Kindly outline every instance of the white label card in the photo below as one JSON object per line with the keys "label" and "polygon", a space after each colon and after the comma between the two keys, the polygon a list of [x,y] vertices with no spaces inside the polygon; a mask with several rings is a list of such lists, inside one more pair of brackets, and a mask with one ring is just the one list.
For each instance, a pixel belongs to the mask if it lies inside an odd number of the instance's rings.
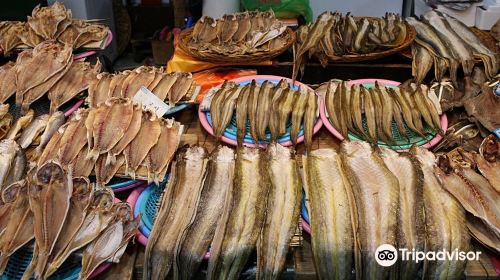
{"label": "white label card", "polygon": [[132,99],[135,104],[140,104],[143,108],[143,110],[147,110],[155,113],[160,119],[170,108],[170,107],[150,91],[146,87],[142,86]]}

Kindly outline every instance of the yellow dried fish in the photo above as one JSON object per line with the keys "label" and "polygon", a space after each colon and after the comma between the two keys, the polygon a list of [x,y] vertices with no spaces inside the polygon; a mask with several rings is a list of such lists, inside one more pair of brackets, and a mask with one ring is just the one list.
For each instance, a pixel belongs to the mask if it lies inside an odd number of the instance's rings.
{"label": "yellow dried fish", "polygon": [[290,135],[290,139],[294,145],[296,145],[299,132],[303,122],[303,118],[305,111],[308,99],[308,93],[307,89],[300,88],[297,96],[293,105],[291,121],[292,125]]}
{"label": "yellow dried fish", "polygon": [[32,121],[34,117],[34,112],[33,110],[29,110],[29,112],[23,116],[18,119],[17,120],[11,128],[5,138],[7,139],[16,140],[20,135],[21,131],[27,127]]}
{"label": "yellow dried fish", "polygon": [[308,96],[307,105],[305,110],[304,121],[304,140],[306,151],[311,151],[313,132],[314,134],[314,127],[317,115],[318,106],[316,94],[313,92],[308,92]]}
{"label": "yellow dried fish", "polygon": [[117,156],[121,154],[122,152],[128,145],[136,136],[139,132],[142,122],[142,118],[143,112],[141,106],[134,106],[132,118],[128,127],[123,136],[111,149],[108,153],[106,160],[106,165],[113,164]]}
{"label": "yellow dried fish", "polygon": [[104,155],[100,155],[96,162],[94,170],[96,178],[96,184],[99,186],[105,186],[113,177],[119,169],[125,162],[125,157],[122,155],[117,156],[115,160],[111,163],[106,165],[105,162],[107,157]]}
{"label": "yellow dried fish", "polygon": [[270,113],[268,126],[271,133],[271,141],[275,141],[279,137],[278,126],[279,118],[279,114],[278,105],[282,97],[286,92],[287,87],[288,89],[288,84],[287,80],[283,79],[273,88],[271,93],[272,97],[270,108]]}
{"label": "yellow dried fish", "polygon": [[85,122],[90,110],[88,109],[79,109],[73,119],[66,124],[65,123],[64,133],[61,138],[59,144],[59,148],[58,155],[60,163],[65,166],[71,163],[73,160],[87,143],[87,130],[85,126]]}
{"label": "yellow dried fish", "polygon": [[267,140],[266,134],[266,130],[268,126],[270,116],[269,112],[273,96],[271,94],[273,87],[273,83],[269,81],[265,81],[261,86],[259,92],[259,102],[256,115],[256,125],[257,135],[260,140]]}

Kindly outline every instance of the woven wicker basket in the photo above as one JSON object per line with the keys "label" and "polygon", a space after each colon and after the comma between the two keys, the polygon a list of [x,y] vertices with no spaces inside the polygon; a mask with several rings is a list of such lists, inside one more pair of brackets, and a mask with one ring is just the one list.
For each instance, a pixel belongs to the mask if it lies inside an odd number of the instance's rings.
{"label": "woven wicker basket", "polygon": [[[365,54],[358,54],[346,55],[331,57],[333,56],[328,56],[330,62],[354,62],[372,60],[388,56],[392,54],[397,53],[403,50],[408,47],[412,43],[416,36],[416,31],[414,27],[409,24],[405,22],[407,32],[405,41],[400,45],[394,48],[389,49]],[[372,17],[365,17],[369,19]]]}
{"label": "woven wicker basket", "polygon": [[269,52],[260,52],[252,54],[235,54],[229,55],[224,53],[212,52],[211,53],[205,52],[201,53],[195,49],[189,47],[191,39],[192,28],[182,31],[179,37],[178,46],[185,52],[196,59],[218,64],[247,64],[260,62],[271,59],[279,55],[288,49],[295,41],[295,32],[288,28],[280,35],[286,42],[284,46],[278,49],[267,51]]}

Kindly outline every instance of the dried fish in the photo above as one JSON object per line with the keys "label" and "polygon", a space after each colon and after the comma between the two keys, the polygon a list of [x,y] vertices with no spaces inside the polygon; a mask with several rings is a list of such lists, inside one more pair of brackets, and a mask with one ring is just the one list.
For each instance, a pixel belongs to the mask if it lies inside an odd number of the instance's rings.
{"label": "dried fish", "polygon": [[380,106],[378,111],[381,112],[380,120],[378,129],[378,133],[385,136],[381,138],[387,143],[391,144],[395,143],[393,137],[392,131],[393,111],[393,103],[391,98],[389,95],[385,86],[381,86],[377,81],[375,85],[376,90],[375,95],[378,95],[379,104]]}
{"label": "dried fish", "polygon": [[266,134],[266,130],[268,126],[270,114],[269,113],[272,100],[273,96],[271,94],[274,84],[269,81],[264,81],[266,82],[262,83],[258,94],[260,102],[259,102],[256,115],[256,125],[257,135],[260,140],[267,140]]}
{"label": "dried fish", "polygon": [[13,62],[8,62],[0,67],[0,104],[6,102],[16,91],[16,64]]}
{"label": "dried fish", "polygon": [[7,113],[0,119],[0,139],[4,139],[4,138],[8,133],[10,130],[13,118],[11,114]]}
{"label": "dried fish", "polygon": [[146,158],[145,163],[148,170],[148,182],[151,173],[153,175],[152,178],[155,183],[158,184],[163,180],[168,167],[178,147],[184,126],[172,119],[160,120],[160,122],[161,128],[161,132],[157,142],[150,150]]}
{"label": "dried fish", "polygon": [[[351,278],[352,261],[354,256],[356,219],[357,215],[352,192],[352,187],[347,179],[347,175],[342,167],[341,156],[334,149],[318,149],[303,157],[304,173],[304,187],[309,207],[313,256],[319,279],[346,279]],[[343,203],[336,203],[336,201],[343,201]]]}
{"label": "dried fish", "polygon": [[193,81],[191,73],[178,73],[176,80],[167,94],[168,100],[170,106],[175,106],[183,97],[187,95],[189,91],[190,91],[193,84]]}
{"label": "dried fish", "polygon": [[481,145],[479,150],[480,154],[474,156],[474,160],[476,163],[478,168],[484,177],[487,178],[490,183],[495,189],[498,192],[500,192],[500,167],[499,169],[500,161],[500,142],[495,136],[491,135],[484,139]]}
{"label": "dried fish", "polygon": [[[210,105],[210,113],[214,135],[216,131],[222,131],[226,128],[221,128],[221,121],[222,108],[227,95],[237,86],[235,84],[226,80],[221,87],[213,96]],[[224,112],[228,114],[230,112]]]}
{"label": "dried fish", "polygon": [[207,274],[209,279],[233,279],[239,276],[250,255],[256,246],[260,231],[265,222],[265,208],[267,201],[266,197],[270,187],[269,179],[265,167],[262,152],[258,149],[244,148],[238,150],[235,167],[235,177],[233,189],[231,191],[231,202],[230,207],[225,207],[220,229],[218,228],[214,237],[214,241],[211,246],[214,253],[209,261]]}
{"label": "dried fish", "polygon": [[[58,154],[60,163],[63,165],[67,165],[73,161],[73,160],[87,143],[87,130],[85,124],[86,119],[89,114],[90,109],[79,109],[74,117],[68,122],[64,126],[64,132],[61,137],[58,145],[59,149]],[[49,144],[48,144],[46,149],[48,148]]]}
{"label": "dried fish", "polygon": [[299,94],[295,91],[288,88],[284,90],[283,95],[279,101],[277,112],[278,116],[277,120],[278,130],[278,135],[280,136],[286,133],[288,120],[290,115],[293,110],[293,106],[295,99]]}
{"label": "dried fish", "polygon": [[278,279],[284,267],[291,237],[294,235],[299,217],[301,198],[301,187],[300,176],[298,172],[298,167],[292,150],[286,148],[278,144],[274,143],[268,146],[267,151],[267,167],[269,174],[270,186],[267,199],[267,212],[266,217],[260,237],[257,244],[257,279]]}
{"label": "dried fish", "polygon": [[226,128],[230,122],[232,118],[238,97],[243,87],[235,87],[228,91],[225,97],[221,108],[221,112],[219,114],[220,119],[219,120],[219,124],[216,128],[214,132],[215,137],[218,139],[222,136]]}
{"label": "dried fish", "polygon": [[143,112],[142,116],[141,127],[137,135],[128,145],[123,151],[125,158],[126,169],[126,173],[132,176],[132,178],[135,178],[135,173],[140,164],[143,162],[152,147],[156,144],[161,133],[161,127],[159,119],[156,116],[149,112]]}
{"label": "dried fish", "polygon": [[369,140],[373,143],[377,143],[377,128],[376,113],[375,103],[374,103],[372,94],[364,87],[361,87],[361,92],[364,104],[364,111],[367,125],[368,131]]}
{"label": "dried fish", "polygon": [[23,116],[18,119],[17,120],[11,128],[5,138],[7,139],[16,140],[20,135],[21,131],[27,127],[32,121],[34,117],[34,111],[30,110],[27,114]]}
{"label": "dried fish", "polygon": [[112,75],[108,73],[101,73],[96,76],[97,77],[89,82],[88,95],[87,101],[88,101],[90,107],[97,107],[105,102],[109,97],[109,92],[111,84],[112,79]]}
{"label": "dried fish", "polygon": [[236,115],[237,137],[237,145],[242,146],[247,131],[248,115],[248,104],[250,96],[251,91],[250,90],[250,85],[246,85],[241,91],[236,102]]}
{"label": "dried fish", "polygon": [[32,121],[23,131],[20,136],[18,140],[18,142],[21,147],[21,148],[25,149],[33,143],[34,139],[36,139],[45,129],[49,119],[49,115],[48,114],[44,114],[39,116]]}
{"label": "dried fish", "polygon": [[113,164],[117,156],[121,154],[123,151],[137,135],[141,129],[142,119],[143,112],[141,106],[134,106],[132,118],[128,127],[124,134],[118,142],[111,149],[108,153],[106,160],[106,165]]}
{"label": "dried fish", "polygon": [[179,74],[175,73],[169,74],[165,74],[161,80],[155,87],[152,91],[159,99],[164,100],[166,99],[173,85],[175,84]]}
{"label": "dried fish", "polygon": [[374,151],[370,147],[367,142],[343,142],[341,147],[343,159],[343,163],[346,167],[347,177],[352,187],[356,205],[359,223],[357,232],[361,249],[362,270],[362,279],[385,278],[395,272],[394,267],[382,267],[376,261],[374,255],[377,248],[381,244],[397,244],[398,219],[399,197],[399,183],[397,178],[387,167],[380,156]]}
{"label": "dried fish", "polygon": [[174,278],[187,279],[192,279],[195,273],[198,269],[214,236],[224,210],[228,196],[228,192],[232,190],[234,176],[235,156],[233,149],[223,146],[219,146],[212,154],[207,166],[206,176],[193,222],[189,226],[183,233],[182,241],[177,247],[177,257],[175,261],[174,272]]}
{"label": "dried fish", "polygon": [[7,179],[9,172],[13,165],[13,162],[16,156],[17,150],[21,149],[20,148],[16,141],[9,139],[5,139],[0,141],[0,184],[2,187],[4,182]]}
{"label": "dried fish", "polygon": [[71,170],[74,177],[86,177],[90,176],[91,173],[94,168],[94,166],[96,163],[97,159],[87,159],[88,151],[88,150],[87,146],[84,146],[80,151],[78,154],[69,165],[69,169]]}
{"label": "dried fish", "polygon": [[32,12],[32,16],[28,16],[28,20],[27,21],[31,28],[40,36],[47,40],[50,39],[55,39],[57,35],[61,33],[65,28],[61,28],[60,25],[65,25],[68,19],[71,23],[72,16],[71,11],[66,9],[66,7],[60,2],[56,2],[48,7],[42,7],[39,5],[34,8]]}
{"label": "dried fish", "polygon": [[411,46],[413,60],[412,63],[412,75],[415,79],[417,85],[421,84],[429,71],[432,67],[434,60],[432,53],[425,48],[418,44],[413,43]]}
{"label": "dried fish", "polygon": [[[176,161],[173,167],[172,176],[167,186],[160,205],[153,229],[149,238],[144,260],[144,270],[143,279],[164,279],[172,269],[177,250],[175,249],[181,241],[182,234],[193,221],[195,213],[203,185],[205,172],[207,164],[206,153],[205,149],[201,147],[192,147],[180,152],[177,156]],[[169,223],[170,227],[161,227],[165,223]]]}
{"label": "dried fish", "polygon": [[40,137],[40,142],[36,148],[37,153],[41,153],[49,142],[53,135],[56,134],[57,130],[63,125],[66,120],[63,112],[59,111],[55,112],[55,113],[51,114],[47,122],[45,129]]}
{"label": "dried fish", "polygon": [[290,139],[294,145],[296,145],[299,132],[303,122],[303,118],[307,104],[309,92],[305,89],[301,88],[297,94],[297,96],[293,105],[292,114],[291,120],[292,126],[290,134]]}
{"label": "dried fish", "polygon": [[101,155],[95,162],[95,166],[94,168],[96,179],[96,184],[99,186],[105,186],[113,177],[117,172],[121,166],[125,163],[125,157],[122,155],[117,156],[115,160],[111,163],[106,165],[105,162],[107,157],[105,155]]}
{"label": "dried fish", "polygon": [[258,138],[257,125],[257,115],[259,104],[259,98],[260,86],[256,84],[258,83],[254,80],[253,79],[250,85],[250,95],[248,103],[248,113],[250,125],[250,134],[254,142],[254,143],[258,143],[259,137]]}
{"label": "dried fish", "polygon": [[59,144],[62,137],[66,128],[69,125],[63,125],[58,129],[50,139],[45,148],[41,154],[38,158],[38,166],[42,165],[46,162],[50,160],[57,159],[59,154]]}
{"label": "dried fish", "polygon": [[150,68],[145,66],[141,66],[140,68],[134,69],[124,81],[122,86],[121,97],[126,98],[132,99],[142,86],[147,87],[153,82],[155,78],[155,74]]}
{"label": "dried fish", "polygon": [[128,70],[112,75],[111,79],[109,83],[109,88],[108,97],[112,98],[113,97],[121,97],[122,87],[126,78],[127,78],[130,73],[130,71]]}
{"label": "dried fish", "polygon": [[232,41],[233,36],[238,30],[238,22],[236,16],[232,14],[228,14],[223,16],[222,19],[218,20],[216,25],[217,37],[220,45],[221,44],[228,43]]}
{"label": "dried fish", "polygon": [[[268,127],[271,133],[271,141],[275,141],[279,136],[279,112],[278,108],[280,100],[287,91],[286,90],[288,87],[288,83],[286,79],[281,79],[279,83],[274,87],[271,93],[272,97],[270,108],[270,114],[269,118]],[[238,117],[237,120],[238,122]]]}
{"label": "dried fish", "polygon": [[15,154],[15,156],[11,163],[9,171],[5,178],[5,181],[3,182],[3,186],[7,186],[19,181],[26,177],[26,175],[28,164],[27,160],[26,155],[23,149],[16,147]]}
{"label": "dried fish", "polygon": [[304,138],[305,146],[307,151],[311,151],[312,139],[314,131],[314,127],[317,116],[318,105],[317,100],[316,94],[313,92],[308,92],[308,96],[307,105],[305,110],[304,121]]}
{"label": "dried fish", "polygon": [[92,127],[93,129],[92,136],[93,134],[92,148],[89,152],[88,158],[96,158],[101,154],[108,153],[119,141],[124,135],[131,122],[134,111],[133,105],[130,99],[117,98],[113,98],[107,100],[101,109],[95,114]]}

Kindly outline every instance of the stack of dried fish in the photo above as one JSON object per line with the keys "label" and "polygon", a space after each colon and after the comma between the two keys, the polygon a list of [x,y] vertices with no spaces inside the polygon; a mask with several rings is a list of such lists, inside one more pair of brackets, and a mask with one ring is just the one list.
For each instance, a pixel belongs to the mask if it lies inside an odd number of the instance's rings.
{"label": "stack of dried fish", "polygon": [[[270,81],[265,81],[259,84],[254,80],[246,86],[241,86],[226,80],[219,90],[215,92],[211,100],[210,109],[214,134],[219,140],[235,114],[236,116],[238,145],[242,144],[247,131],[247,118],[250,123],[249,133],[254,142],[265,141],[274,141],[287,132],[287,124],[291,119],[290,139],[295,146],[298,138],[300,129],[303,128],[306,148],[311,149],[313,129],[317,116],[317,99],[315,93],[302,87],[298,90],[290,89],[287,81],[283,79],[276,85]],[[271,136],[267,134],[268,128]]]}
{"label": "stack of dried fish", "polygon": [[230,56],[247,54],[254,55],[282,49],[288,45],[287,37],[286,26],[276,18],[274,12],[271,10],[267,12],[254,11],[231,14],[224,15],[221,19],[216,19],[206,16],[202,17],[195,25],[186,46],[188,50],[192,50],[199,54],[209,57],[214,54],[225,55]]}
{"label": "stack of dried fish", "polygon": [[290,240],[294,233],[298,222],[301,197],[300,178],[292,150],[273,143],[268,146],[267,153],[258,149],[242,148],[235,154],[232,149],[220,146],[209,156],[202,147],[192,147],[180,152],[173,166],[172,177],[164,192],[153,230],[148,242],[144,266],[144,279],[163,279],[172,273],[174,279],[192,279],[197,273],[204,255],[210,246],[211,255],[207,273],[209,279],[237,279],[242,271],[251,253],[257,249],[258,279],[278,279],[284,267]]}
{"label": "stack of dried fish", "polygon": [[330,149],[317,150],[303,157],[305,190],[309,206],[313,256],[319,279],[352,279],[351,271],[354,266],[357,279],[387,279],[391,277],[402,279],[416,279],[424,267],[423,274],[426,279],[454,279],[462,276],[466,263],[460,260],[430,261],[423,265],[412,261],[400,262],[391,267],[380,266],[375,259],[375,251],[380,244],[390,244],[397,248],[411,248],[417,251],[427,251],[452,250],[469,251],[469,239],[465,222],[465,213],[462,207],[441,185],[434,174],[435,157],[432,153],[417,147],[412,148],[411,153],[399,154],[391,150],[382,148],[372,149],[367,142],[344,142],[341,146],[340,152]]}
{"label": "stack of dried fish", "polygon": [[160,119],[148,111],[143,112],[141,106],[133,105],[130,99],[122,98],[111,98],[96,108],[78,110],[72,118],[53,135],[38,160],[39,166],[50,160],[56,159],[73,171],[74,176],[88,177],[93,169],[99,186],[109,182],[116,173],[135,178],[137,173],[142,178],[152,181],[159,182],[163,180],[171,159],[178,147],[184,127],[173,119]]}
{"label": "stack of dried fish", "polygon": [[[476,35],[468,27],[458,20],[448,15],[433,10],[428,12],[419,20],[412,18],[407,19],[410,24],[415,27],[417,34],[416,39],[412,46],[413,62],[412,72],[416,82],[421,83],[433,65],[434,65],[435,80],[441,81],[448,70],[451,79],[454,85],[458,87],[457,73],[460,63],[467,80],[470,76],[476,59],[482,60],[485,68],[487,77],[491,78],[497,74],[499,68],[498,53],[495,53],[486,47]],[[470,97],[467,91],[466,93],[466,99]]]}
{"label": "stack of dried fish", "polygon": [[47,41],[38,45],[32,50],[27,50],[20,53],[15,63],[10,62],[0,67],[0,103],[6,102],[11,96],[16,95],[16,104],[21,107],[22,111],[26,113],[31,104],[46,94],[51,102],[51,112],[55,112],[58,108],[88,88],[90,81],[95,79],[96,75],[100,72],[101,66],[99,62],[92,66],[88,62],[80,61],[73,62],[72,48],[67,45],[61,45],[53,41]]}
{"label": "stack of dried fish", "polygon": [[425,138],[430,137],[424,127],[428,127],[441,134],[440,113],[439,104],[435,95],[427,86],[412,84],[395,87],[385,87],[376,82],[374,88],[366,89],[363,85],[355,84],[350,86],[344,81],[330,80],[327,85],[325,99],[326,112],[332,125],[347,139],[348,131],[372,143],[378,143],[379,139],[387,144],[395,144],[397,140],[393,138],[392,126],[395,121],[399,133],[409,141],[411,136],[416,134]]}
{"label": "stack of dried fish", "polygon": [[135,69],[113,74],[107,73],[102,73],[90,82],[88,101],[90,107],[97,107],[110,98],[117,97],[129,98],[132,99],[142,86],[154,93],[157,97],[163,101],[167,101],[170,106],[174,106],[181,101],[193,101],[196,97],[196,85],[193,80],[191,73],[177,72],[166,74],[163,68],[142,66]]}
{"label": "stack of dried fish", "polygon": [[468,226],[472,236],[486,246],[500,253],[500,181],[498,161],[500,157],[500,141],[492,135],[485,139],[480,148],[480,154],[467,152],[459,148],[438,157],[438,166],[435,167],[435,172],[443,185],[462,205],[470,215],[467,218]]}
{"label": "stack of dried fish", "polygon": [[[2,190],[2,217],[2,233],[0,237],[0,273],[4,272],[10,256],[35,238],[33,257],[31,263],[26,270],[23,279],[28,279],[33,275],[38,279],[44,279],[53,274],[70,255],[77,250],[83,249],[82,271],[79,279],[87,279],[92,271],[101,264],[107,261],[117,262],[120,258],[130,239],[135,235],[138,225],[139,218],[132,220],[132,210],[127,203],[120,203],[113,205],[114,194],[110,188],[98,188],[96,191],[85,177],[73,177],[70,172],[66,173],[58,162],[49,161],[29,174],[28,178],[14,183]],[[4,212],[5,208],[12,211]]]}
{"label": "stack of dried fish", "polygon": [[32,12],[32,16],[28,16],[26,23],[20,22],[12,22],[6,21],[0,22],[0,47],[4,53],[8,53],[15,48],[32,48],[47,40],[56,40],[64,44],[69,44],[74,50],[81,47],[90,48],[103,48],[109,33],[109,28],[103,25],[88,21],[82,20],[73,20],[71,10],[68,10],[61,2],[57,2],[47,7],[36,6]]}
{"label": "stack of dried fish", "polygon": [[307,57],[316,56],[324,67],[330,61],[341,60],[343,55],[363,55],[394,48],[400,47],[407,39],[408,31],[408,27],[403,19],[398,14],[388,13],[383,18],[369,17],[354,17],[349,13],[344,16],[338,12],[323,12],[313,24],[305,25],[301,26],[297,32],[297,40],[294,47],[294,59],[293,80],[297,77],[299,70],[303,72]]}

